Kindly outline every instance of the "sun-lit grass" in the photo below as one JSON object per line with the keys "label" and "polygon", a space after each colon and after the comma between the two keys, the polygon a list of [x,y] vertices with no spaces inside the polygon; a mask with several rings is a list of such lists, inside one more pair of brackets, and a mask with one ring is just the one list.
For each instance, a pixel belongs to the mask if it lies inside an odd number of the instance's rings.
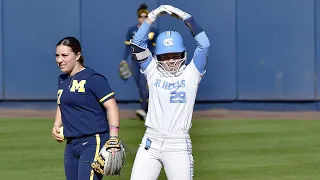
{"label": "sun-lit grass", "polygon": [[[315,180],[320,179],[320,152],[320,121],[260,120],[194,120],[191,135],[193,143],[193,151],[195,162],[195,175],[194,179],[203,180],[205,179],[212,180]],[[0,180],[20,179],[29,180],[60,180],[64,179],[63,156],[64,144],[60,144],[54,141],[51,136],[52,121],[43,119],[1,119],[0,122]],[[123,179],[129,179],[135,154],[144,132],[143,122],[135,120],[122,120],[121,134],[120,138],[123,140],[133,153],[127,157],[127,161],[123,170]],[[162,180],[166,179],[163,170],[159,179]],[[120,177],[107,178],[106,179],[120,179]]]}

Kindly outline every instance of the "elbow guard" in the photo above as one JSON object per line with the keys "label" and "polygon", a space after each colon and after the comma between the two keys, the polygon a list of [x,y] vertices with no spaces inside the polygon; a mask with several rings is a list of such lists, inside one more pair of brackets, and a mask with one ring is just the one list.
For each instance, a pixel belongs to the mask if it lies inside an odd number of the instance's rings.
{"label": "elbow guard", "polygon": [[132,50],[132,56],[138,63],[142,63],[148,59],[148,58],[151,54],[150,50],[147,48],[145,49],[135,44],[132,43],[132,42],[130,43]]}

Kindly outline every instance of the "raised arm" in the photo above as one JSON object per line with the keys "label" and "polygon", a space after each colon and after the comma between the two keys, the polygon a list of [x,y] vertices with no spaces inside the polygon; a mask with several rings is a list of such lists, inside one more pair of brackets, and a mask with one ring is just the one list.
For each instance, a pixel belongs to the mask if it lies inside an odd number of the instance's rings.
{"label": "raised arm", "polygon": [[210,42],[207,36],[200,26],[198,25],[192,16],[185,20],[184,19],[185,24],[186,24],[197,43],[197,47],[195,51],[194,52],[193,60],[195,65],[199,72],[203,74],[204,73],[206,68],[207,60],[210,44]]}
{"label": "raised arm", "polygon": [[166,5],[165,8],[172,13],[172,15],[179,19],[183,20],[189,29],[191,33],[195,39],[198,45],[194,53],[193,61],[196,67],[200,73],[204,73],[207,62],[207,58],[210,45],[209,39],[208,38],[205,33],[200,26],[199,26],[191,15],[179,9],[169,5]]}
{"label": "raised arm", "polygon": [[138,30],[130,44],[131,44],[133,58],[140,64],[140,68],[144,71],[148,66],[150,63],[152,59],[152,55],[149,49],[148,48],[148,35],[151,29],[151,25],[154,23],[158,16],[166,12],[166,10],[163,6],[159,6],[159,7],[148,14],[148,17]]}

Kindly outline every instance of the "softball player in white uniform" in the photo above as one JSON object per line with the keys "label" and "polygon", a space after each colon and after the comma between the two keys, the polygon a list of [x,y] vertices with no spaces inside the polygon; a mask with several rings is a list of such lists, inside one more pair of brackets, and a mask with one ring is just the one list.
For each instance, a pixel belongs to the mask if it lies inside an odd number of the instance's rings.
{"label": "softball player in white uniform", "polygon": [[[191,120],[198,87],[205,70],[210,43],[205,33],[195,21],[193,17],[177,8],[167,5],[163,5],[149,13],[147,20],[141,26],[131,42],[131,46],[133,50],[133,56],[140,64],[141,72],[146,76],[149,88],[149,108],[145,124],[146,131],[135,158],[131,176],[131,180],[156,180],[159,174],[163,164],[168,180],[189,180],[193,178],[193,165],[192,146],[189,134],[189,130],[192,125]],[[186,58],[186,49],[184,45],[183,40],[179,33],[175,31],[167,31],[162,33],[157,37],[155,55],[153,58],[147,47],[148,34],[152,23],[163,13],[168,13],[184,21],[197,42],[198,46],[190,63],[185,66]]]}

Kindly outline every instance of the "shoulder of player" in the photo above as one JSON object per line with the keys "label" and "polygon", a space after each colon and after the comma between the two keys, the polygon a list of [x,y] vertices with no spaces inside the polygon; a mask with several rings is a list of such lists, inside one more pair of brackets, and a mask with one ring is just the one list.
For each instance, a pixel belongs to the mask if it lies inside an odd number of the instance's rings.
{"label": "shoulder of player", "polygon": [[88,80],[95,78],[101,78],[106,79],[106,77],[100,73],[99,73],[94,70],[90,68],[86,68],[86,77],[84,77]]}
{"label": "shoulder of player", "polygon": [[189,64],[186,65],[186,70],[187,74],[190,73],[202,76],[204,75],[200,72],[199,71],[194,62],[194,59],[192,59]]}
{"label": "shoulder of player", "polygon": [[193,68],[191,67],[195,66],[194,61],[192,58],[191,60],[188,64],[184,65],[187,66],[184,68],[188,69]]}
{"label": "shoulder of player", "polygon": [[67,79],[69,76],[67,74],[63,73],[64,74],[60,74],[58,78],[59,81],[63,81]]}
{"label": "shoulder of player", "polygon": [[[194,65],[194,59],[191,59],[190,62],[185,64],[187,67],[193,63]],[[187,61],[187,60],[186,59],[186,61]]]}

